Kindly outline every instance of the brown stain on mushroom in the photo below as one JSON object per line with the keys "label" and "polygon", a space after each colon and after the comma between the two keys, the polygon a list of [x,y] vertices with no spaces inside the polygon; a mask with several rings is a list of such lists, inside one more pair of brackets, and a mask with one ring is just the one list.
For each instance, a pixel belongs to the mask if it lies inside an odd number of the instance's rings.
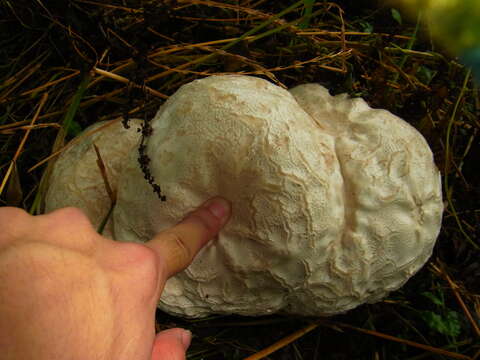
{"label": "brown stain on mushroom", "polygon": [[187,135],[187,131],[183,129],[178,129],[180,130],[176,130],[175,135],[176,133],[176,137],[181,137]]}
{"label": "brown stain on mushroom", "polygon": [[171,162],[174,158],[174,153],[167,151],[163,151],[162,154],[161,159],[162,163],[167,164]]}

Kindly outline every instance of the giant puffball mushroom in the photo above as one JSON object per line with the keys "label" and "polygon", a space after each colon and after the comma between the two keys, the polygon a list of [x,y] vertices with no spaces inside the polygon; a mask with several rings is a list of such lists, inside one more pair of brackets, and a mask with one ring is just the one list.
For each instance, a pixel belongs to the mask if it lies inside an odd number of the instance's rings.
{"label": "giant puffball mushroom", "polygon": [[209,243],[188,268],[168,281],[159,303],[160,308],[170,313],[188,317],[200,317],[215,313],[257,315],[279,312],[306,315],[331,315],[344,312],[366,302],[375,302],[401,286],[424,265],[430,255],[440,228],[443,207],[439,174],[426,141],[413,127],[387,111],[371,109],[362,99],[351,99],[344,95],[332,97],[322,86],[312,84],[299,86],[289,92],[259,78],[229,75],[209,77],[184,85],[162,106],[152,121],[153,133],[148,142],[146,151],[151,160],[150,171],[167,195],[167,203],[153,196],[152,188],[144,179],[134,152],[124,162],[117,179],[118,200],[112,216],[116,239],[130,241],[146,241],[158,231],[175,224],[184,214],[211,196],[221,195],[233,203],[233,217],[215,241]]}
{"label": "giant puffball mushroom", "polygon": [[[142,121],[138,119],[130,119],[130,127],[127,131],[120,121],[107,122],[103,121],[95,123],[89,127],[77,138],[75,142],[64,151],[55,162],[54,169],[49,180],[49,185],[45,198],[45,210],[49,212],[55,209],[70,206],[74,206],[82,209],[94,226],[97,230],[103,220],[106,219],[111,205],[111,200],[106,188],[99,165],[97,164],[98,156],[94,148],[95,144],[105,167],[107,179],[112,189],[116,191],[118,177],[125,159],[130,152],[136,152],[136,146],[140,137],[139,131]],[[106,224],[102,234],[113,239],[113,225],[111,219]]]}

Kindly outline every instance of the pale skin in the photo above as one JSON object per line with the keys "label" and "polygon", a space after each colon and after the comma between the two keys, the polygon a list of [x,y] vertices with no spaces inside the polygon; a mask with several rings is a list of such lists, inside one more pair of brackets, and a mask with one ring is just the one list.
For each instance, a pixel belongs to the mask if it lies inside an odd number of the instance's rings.
{"label": "pale skin", "polygon": [[189,214],[175,226],[161,232],[145,245],[112,241],[98,234],[84,214],[79,209],[69,208],[61,209],[45,215],[31,216],[18,208],[0,207],[0,346],[1,358],[5,360],[35,359],[102,360],[183,360],[191,339],[191,333],[178,327],[155,334],[154,320],[156,305],[167,279],[188,266],[201,248],[210,240],[214,238],[230,217],[231,207],[227,200],[214,197]]}

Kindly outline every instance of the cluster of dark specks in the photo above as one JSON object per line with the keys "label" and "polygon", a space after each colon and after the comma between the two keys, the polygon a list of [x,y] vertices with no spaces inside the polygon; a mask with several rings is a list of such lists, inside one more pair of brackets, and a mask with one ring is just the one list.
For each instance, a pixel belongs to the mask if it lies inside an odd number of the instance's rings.
{"label": "cluster of dark specks", "polygon": [[[151,185],[153,190],[157,195],[161,201],[166,201],[166,196],[162,194],[161,188],[155,181],[155,179],[151,173],[149,165],[151,160],[146,152],[146,142],[153,132],[153,128],[151,127],[150,120],[144,117],[142,127],[137,131],[141,131],[141,140],[139,145],[138,150],[139,155],[138,160],[140,167],[144,175],[144,179]],[[122,125],[127,129],[131,126],[127,123],[129,122],[129,117],[128,112],[123,116]]]}
{"label": "cluster of dark specks", "polygon": [[[149,27],[158,23],[158,18],[157,13],[150,16],[157,7],[146,8],[144,22],[138,25],[144,30],[138,32],[139,36],[135,42],[135,47],[131,53],[131,57],[135,64],[136,71],[134,71],[130,78],[130,82],[127,87],[128,97],[128,102],[124,108],[122,124],[127,129],[131,126],[128,124],[129,118],[128,110],[132,108],[134,100],[141,98],[147,103],[149,94],[145,88],[145,83],[147,76],[147,71],[149,63],[148,56],[149,47],[147,46],[148,42],[140,35],[149,33]],[[161,187],[156,183],[149,166],[151,160],[146,153],[146,144],[149,137],[153,134],[153,129],[150,124],[150,121],[145,114],[141,130],[141,141],[138,150],[139,156],[137,160],[144,175],[145,180],[148,182],[161,201],[166,201],[166,196],[162,194]],[[169,12],[171,5],[169,4],[162,7],[159,11],[164,14],[166,8]],[[148,23],[153,20],[152,24]]]}
{"label": "cluster of dark specks", "polygon": [[141,130],[142,135],[140,144],[138,148],[139,155],[138,160],[146,181],[151,185],[153,190],[157,195],[161,201],[166,201],[166,196],[162,194],[160,186],[156,183],[154,178],[150,171],[149,164],[151,160],[146,153],[146,142],[153,132],[153,129],[150,124],[150,120],[144,119]]}

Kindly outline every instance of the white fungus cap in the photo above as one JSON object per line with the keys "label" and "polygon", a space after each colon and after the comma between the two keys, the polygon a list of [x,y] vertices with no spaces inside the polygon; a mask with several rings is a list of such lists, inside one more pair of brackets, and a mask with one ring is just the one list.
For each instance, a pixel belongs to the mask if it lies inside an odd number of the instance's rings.
{"label": "white fungus cap", "polygon": [[242,76],[214,76],[186,84],[162,106],[152,123],[154,132],[148,143],[147,152],[152,161],[150,169],[169,199],[165,204],[153,198],[151,190],[137,174],[133,175],[135,164],[121,175],[118,206],[115,210],[115,228],[119,237],[126,240],[147,240],[157,231],[174,224],[188,211],[211,196],[221,195],[233,202],[233,217],[217,239],[204,249],[189,268],[168,281],[159,306],[170,313],[194,317],[217,313],[259,315],[280,311],[308,315],[328,315],[346,311],[366,302],[377,301],[399,287],[425,263],[430,255],[440,228],[442,209],[440,178],[427,143],[417,131],[405,122],[386,111],[370,109],[362,99],[350,99],[344,95],[332,98],[320,85],[303,85],[292,90],[292,94],[261,79]]}
{"label": "white fungus cap", "polygon": [[440,228],[443,208],[439,173],[434,164],[431,151],[422,136],[410,125],[387,111],[371,109],[362,99],[351,99],[344,95],[333,97],[323,87],[313,84],[299,86],[289,92],[259,78],[229,75],[208,77],[182,86],[161,108],[152,122],[153,132],[147,146],[151,172],[167,197],[167,202],[161,202],[144,179],[133,151],[118,172],[118,198],[113,217],[116,239],[130,241],[147,241],[157,232],[175,224],[188,212],[210,197],[220,195],[233,203],[233,217],[217,238],[207,245],[188,268],[168,281],[159,303],[160,308],[170,313],[188,317],[200,317],[215,313],[257,315],[279,312],[307,315],[330,315],[344,312],[366,302],[375,302],[401,286],[428,261]]}

